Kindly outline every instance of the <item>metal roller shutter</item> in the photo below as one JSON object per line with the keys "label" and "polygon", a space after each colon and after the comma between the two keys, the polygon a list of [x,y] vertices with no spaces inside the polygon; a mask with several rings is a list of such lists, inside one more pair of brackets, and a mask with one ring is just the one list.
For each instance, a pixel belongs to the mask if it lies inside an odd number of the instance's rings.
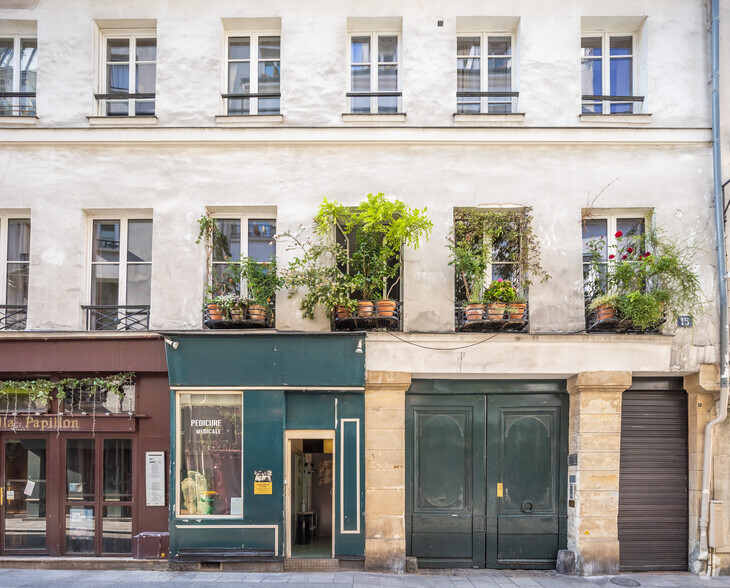
{"label": "metal roller shutter", "polygon": [[620,549],[620,567],[622,571],[687,570],[688,532],[688,489],[687,402],[681,379],[638,380],[631,388],[623,393],[622,406],[618,526]]}

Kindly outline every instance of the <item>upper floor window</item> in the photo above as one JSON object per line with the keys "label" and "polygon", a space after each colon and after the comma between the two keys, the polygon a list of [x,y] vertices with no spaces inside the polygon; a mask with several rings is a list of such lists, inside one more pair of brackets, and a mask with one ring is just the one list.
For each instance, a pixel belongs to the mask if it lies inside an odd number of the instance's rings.
{"label": "upper floor window", "polygon": [[36,116],[37,51],[37,39],[33,37],[21,36],[14,36],[8,37],[0,36],[0,116]]}
{"label": "upper floor window", "polygon": [[[231,261],[236,262],[244,258],[250,258],[260,264],[268,264],[275,257],[276,249],[274,237],[276,232],[276,224],[274,219],[264,219],[245,216],[238,216],[234,218],[227,215],[216,219],[217,228],[220,235],[220,241],[214,244],[212,255],[212,286],[223,293],[231,291],[241,292],[242,276],[232,276],[230,271]],[[242,237],[242,228],[247,228],[247,235]]]}
{"label": "upper floor window", "polygon": [[30,250],[30,218],[8,218],[0,217],[0,282],[3,286],[0,290],[0,330],[5,329],[20,330],[25,329],[28,299]]}
{"label": "upper floor window", "polygon": [[457,39],[457,114],[511,114],[514,110],[514,101],[519,93],[513,91],[513,36],[508,34],[481,34],[460,35]]}
{"label": "upper floor window", "polygon": [[90,304],[87,308],[87,330],[146,330],[148,326],[151,287],[152,253],[152,219],[121,218],[117,219],[93,219],[90,268]]}
{"label": "upper floor window", "polygon": [[133,34],[116,31],[102,34],[103,51],[100,83],[101,93],[95,95],[99,102],[99,114],[103,116],[153,116],[155,112],[156,68],[156,52],[157,42],[154,29]]}
{"label": "upper floor window", "polygon": [[584,35],[581,40],[581,68],[582,114],[630,114],[639,112],[643,96],[634,96],[635,79],[634,54],[635,38],[633,34],[618,34],[601,33]]}
{"label": "upper floor window", "polygon": [[348,95],[350,102],[350,112],[357,114],[394,114],[400,112],[400,101],[401,97],[399,67],[399,34],[391,32],[387,33],[354,33],[350,35],[350,91]]}
{"label": "upper floor window", "polygon": [[280,34],[251,33],[244,35],[231,35],[227,37],[227,91],[223,96],[227,106],[225,111],[229,115],[276,115],[280,113],[280,83],[281,79]]}

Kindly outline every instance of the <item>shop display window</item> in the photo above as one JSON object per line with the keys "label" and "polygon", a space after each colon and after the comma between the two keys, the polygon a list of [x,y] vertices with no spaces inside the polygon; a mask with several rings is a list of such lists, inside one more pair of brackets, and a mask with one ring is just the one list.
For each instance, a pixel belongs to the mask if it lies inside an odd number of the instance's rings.
{"label": "shop display window", "polygon": [[183,516],[242,516],[242,428],[243,398],[242,393],[186,393],[178,395],[178,515]]}

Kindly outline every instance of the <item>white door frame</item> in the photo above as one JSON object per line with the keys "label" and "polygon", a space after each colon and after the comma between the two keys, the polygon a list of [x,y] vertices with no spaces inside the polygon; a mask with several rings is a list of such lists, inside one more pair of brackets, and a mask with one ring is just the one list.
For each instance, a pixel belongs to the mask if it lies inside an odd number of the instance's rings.
{"label": "white door frame", "polygon": [[293,514],[291,510],[291,485],[289,480],[292,466],[291,460],[292,450],[291,441],[301,439],[327,439],[332,440],[332,459],[333,463],[332,472],[332,544],[331,557],[334,558],[335,554],[335,515],[336,493],[335,466],[336,462],[335,449],[335,430],[319,430],[311,429],[309,430],[285,430],[285,457],[284,461],[285,465],[284,483],[285,489],[284,497],[285,505],[285,535],[286,539],[285,552],[286,557],[291,558],[291,547],[292,543],[291,534],[291,524]]}

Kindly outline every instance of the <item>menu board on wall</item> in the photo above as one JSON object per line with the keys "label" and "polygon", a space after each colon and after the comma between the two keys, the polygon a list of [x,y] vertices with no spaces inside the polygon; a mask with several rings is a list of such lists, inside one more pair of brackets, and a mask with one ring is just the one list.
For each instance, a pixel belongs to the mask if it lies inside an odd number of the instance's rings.
{"label": "menu board on wall", "polygon": [[165,451],[149,452],[145,453],[145,472],[146,494],[146,506],[165,506],[165,481],[166,477],[165,472]]}

